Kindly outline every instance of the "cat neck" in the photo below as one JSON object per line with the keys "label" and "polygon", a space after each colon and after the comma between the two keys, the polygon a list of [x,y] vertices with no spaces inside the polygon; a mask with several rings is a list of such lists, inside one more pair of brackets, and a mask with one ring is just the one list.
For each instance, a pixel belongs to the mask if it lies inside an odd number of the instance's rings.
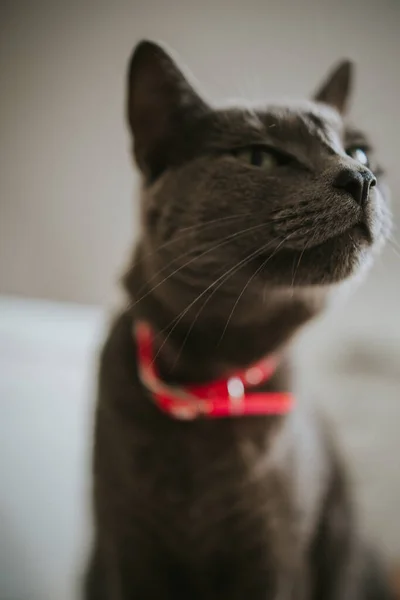
{"label": "cat neck", "polygon": [[291,290],[287,292],[266,290],[260,302],[251,302],[246,298],[241,299],[240,319],[231,319],[227,327],[227,320],[236,298],[228,300],[216,294],[200,312],[196,302],[185,312],[190,303],[186,297],[184,283],[155,286],[141,264],[133,267],[124,281],[132,300],[132,320],[145,320],[151,326],[154,336],[154,353],[158,371],[166,382],[184,384],[205,382],[225,376],[235,370],[245,368],[269,355],[279,355],[279,368],[269,384],[272,389],[279,389],[288,371],[288,351],[294,334],[323,308],[324,301],[315,292],[311,295]]}

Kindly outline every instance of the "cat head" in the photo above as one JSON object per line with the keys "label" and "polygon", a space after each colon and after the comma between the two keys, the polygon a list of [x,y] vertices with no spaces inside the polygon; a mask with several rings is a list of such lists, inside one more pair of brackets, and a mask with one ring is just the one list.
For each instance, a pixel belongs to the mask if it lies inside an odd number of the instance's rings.
{"label": "cat head", "polygon": [[328,77],[311,99],[295,103],[266,104],[260,107],[239,106],[223,109],[214,108],[198,94],[169,55],[158,45],[145,41],[137,46],[131,59],[128,77],[127,113],[133,139],[134,156],[142,175],[143,242],[153,273],[162,273],[162,279],[189,285],[198,290],[217,286],[226,293],[236,294],[251,279],[250,288],[256,292],[266,287],[297,290],[310,287],[327,288],[351,278],[366,266],[387,235],[390,224],[390,214],[380,184],[381,172],[375,162],[371,146],[364,134],[346,124],[345,117],[352,84],[352,64],[343,61]]}

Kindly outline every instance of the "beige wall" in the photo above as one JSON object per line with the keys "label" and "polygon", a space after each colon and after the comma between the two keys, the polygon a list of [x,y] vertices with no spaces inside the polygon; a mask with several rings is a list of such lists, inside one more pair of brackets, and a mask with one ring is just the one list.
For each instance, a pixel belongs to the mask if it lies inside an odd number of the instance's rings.
{"label": "beige wall", "polygon": [[400,190],[400,175],[397,163],[400,134],[398,117],[399,93],[399,45],[400,3],[396,0],[298,0],[222,2],[157,0],[103,2],[19,0],[1,6],[0,67],[1,94],[0,131],[0,292],[96,303],[107,299],[126,256],[135,226],[132,198],[135,182],[130,165],[128,140],[123,119],[124,72],[133,45],[143,36],[161,40],[176,49],[212,97],[241,96],[256,98],[307,93],[335,60],[346,55],[355,59],[359,67],[354,113],[373,135],[389,172],[394,190]]}

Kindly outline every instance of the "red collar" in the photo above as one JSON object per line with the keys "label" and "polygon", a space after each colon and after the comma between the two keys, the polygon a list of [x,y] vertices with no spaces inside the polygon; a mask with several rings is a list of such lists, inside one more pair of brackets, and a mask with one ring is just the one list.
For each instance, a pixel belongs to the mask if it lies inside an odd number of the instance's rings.
{"label": "red collar", "polygon": [[135,327],[135,334],[137,349],[139,375],[143,384],[151,393],[155,404],[164,412],[177,419],[184,420],[192,420],[199,417],[208,418],[229,417],[247,415],[282,415],[288,413],[292,408],[294,401],[292,394],[285,392],[249,392],[249,388],[264,383],[270,379],[275,371],[278,363],[277,358],[273,356],[268,357],[255,364],[243,371],[237,372],[227,379],[223,379],[200,385],[180,387],[166,384],[159,378],[153,356],[153,333],[149,325],[143,322],[138,322]]}

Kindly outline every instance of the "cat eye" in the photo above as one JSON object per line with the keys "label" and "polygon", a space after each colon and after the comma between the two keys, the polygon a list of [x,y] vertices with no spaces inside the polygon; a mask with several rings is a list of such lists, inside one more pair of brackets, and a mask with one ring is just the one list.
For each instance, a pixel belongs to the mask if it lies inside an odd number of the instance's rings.
{"label": "cat eye", "polygon": [[368,152],[366,148],[354,146],[355,147],[350,147],[346,149],[346,153],[352,158],[357,161],[361,164],[367,167],[371,166],[370,165],[369,157],[368,156]]}
{"label": "cat eye", "polygon": [[287,164],[291,161],[291,157],[279,151],[262,146],[252,146],[250,147],[244,148],[233,151],[234,156],[239,160],[249,165],[255,166],[267,171],[271,170],[275,167]]}

